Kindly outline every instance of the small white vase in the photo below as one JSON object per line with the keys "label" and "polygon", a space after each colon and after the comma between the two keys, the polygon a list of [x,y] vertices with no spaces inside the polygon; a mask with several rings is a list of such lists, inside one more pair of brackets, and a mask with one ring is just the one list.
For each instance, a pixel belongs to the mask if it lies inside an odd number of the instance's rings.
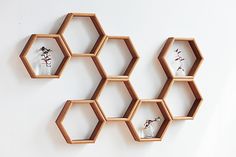
{"label": "small white vase", "polygon": [[154,129],[152,125],[150,125],[147,127],[142,129],[141,132],[141,138],[151,138],[155,137],[154,133]]}
{"label": "small white vase", "polygon": [[52,74],[51,71],[51,66],[49,67],[50,66],[46,66],[46,64],[40,64],[40,75],[51,75]]}
{"label": "small white vase", "polygon": [[51,67],[47,67],[46,64],[38,63],[35,68],[35,71],[36,75],[52,75],[52,68]]}
{"label": "small white vase", "polygon": [[186,75],[185,71],[181,70],[177,70],[175,74],[177,76],[186,76]]}
{"label": "small white vase", "polygon": [[50,67],[48,64],[48,67],[44,60],[43,61],[41,56],[39,56],[35,66],[35,71],[36,75],[52,75],[52,63],[50,63]]}

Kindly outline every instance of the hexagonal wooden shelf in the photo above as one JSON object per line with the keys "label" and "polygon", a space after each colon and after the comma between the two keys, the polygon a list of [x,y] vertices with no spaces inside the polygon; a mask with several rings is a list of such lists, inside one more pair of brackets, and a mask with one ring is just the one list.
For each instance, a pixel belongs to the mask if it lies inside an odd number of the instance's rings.
{"label": "hexagonal wooden shelf", "polygon": [[[33,78],[58,78],[60,77],[63,70],[70,58],[71,57],[69,52],[68,52],[60,35],[56,34],[32,34],[25,46],[23,50],[20,55],[20,57],[28,72],[32,79]],[[28,60],[26,56],[28,53],[33,44],[38,38],[55,39],[55,40],[60,48],[62,53],[63,53],[64,57],[62,61],[56,71],[54,75],[37,75],[34,71],[33,67],[32,66]]]}
{"label": "hexagonal wooden shelf", "polygon": [[[95,55],[105,39],[105,33],[102,28],[95,14],[91,13],[68,13],[62,24],[59,29],[57,33],[61,35],[63,40],[64,40],[66,46],[70,53],[72,57],[90,57]],[[86,17],[90,18],[96,29],[99,35],[99,36],[95,44],[90,52],[73,52],[67,42],[63,34],[67,28],[67,27],[73,18],[75,18],[76,17]]]}
{"label": "hexagonal wooden shelf", "polygon": [[96,61],[100,66],[103,70],[105,73],[105,70],[100,62],[98,57],[101,51],[100,51],[105,44],[106,44],[108,40],[112,39],[112,40],[116,39],[114,40],[123,40],[125,43],[132,57],[132,58],[124,73],[122,75],[116,76],[108,76],[110,75],[106,73],[106,77],[110,78],[119,79],[125,79],[129,77],[135,66],[139,58],[139,56],[136,50],[135,49],[134,45],[132,44],[131,39],[127,36],[106,36],[106,37],[102,44],[99,48],[97,52],[95,60],[96,60]]}
{"label": "hexagonal wooden shelf", "polygon": [[[186,78],[193,78],[197,71],[203,60],[203,58],[199,49],[194,38],[179,38],[171,37],[169,38],[168,38],[158,57],[159,60],[168,78],[173,78],[177,79]],[[170,49],[173,45],[175,41],[181,41],[188,42],[196,58],[196,59],[189,72],[186,76],[175,76],[172,71],[171,68],[168,63],[165,57],[167,57],[166,56]]]}
{"label": "hexagonal wooden shelf", "polygon": [[[58,127],[61,132],[67,143],[72,144],[82,144],[91,143],[95,143],[96,140],[99,133],[101,129],[105,123],[105,119],[98,106],[94,100],[68,100],[65,104],[56,121],[56,123]],[[65,127],[63,125],[63,121],[70,108],[74,105],[79,105],[81,104],[90,104],[90,105],[93,110],[95,114],[98,119],[98,122],[91,135],[89,139],[77,139],[75,140],[70,138],[70,136],[67,132]]]}
{"label": "hexagonal wooden shelf", "polygon": [[[129,80],[128,79],[128,78],[121,80],[119,77],[118,79],[114,78],[109,78],[105,79],[102,79],[102,80],[99,85],[95,91],[94,95],[92,97],[93,100],[95,100],[100,108],[100,109],[104,116],[107,121],[128,121],[129,119],[130,113],[135,105],[138,101],[138,97]],[[126,111],[123,115],[122,117],[107,117],[105,113],[104,113],[102,108],[99,104],[98,99],[102,91],[107,84],[109,82],[120,82],[124,83],[124,84],[130,95],[132,99],[132,100],[129,105],[127,110]]]}
{"label": "hexagonal wooden shelf", "polygon": [[[167,108],[163,100],[159,99],[141,99],[135,106],[130,114],[131,114],[130,119],[129,121],[126,121],[126,123],[134,139],[139,142],[146,142],[161,141],[172,120]],[[138,132],[135,127],[133,123],[132,124],[132,119],[138,110],[141,105],[145,105],[145,103],[156,103],[162,114],[164,118],[165,119],[157,132],[156,136],[153,138],[141,138],[138,133]]]}
{"label": "hexagonal wooden shelf", "polygon": [[160,94],[159,98],[163,99],[165,102],[165,99],[168,93],[172,86],[173,86],[174,82],[187,82],[190,88],[193,93],[194,97],[195,95],[195,100],[187,115],[177,116],[174,115],[168,107],[168,103],[167,105],[167,109],[168,109],[171,116],[173,120],[193,120],[201,104],[202,100],[202,98],[197,88],[197,87],[194,82],[193,79],[185,79],[181,78],[183,79],[171,79],[167,80],[167,81],[162,90]]}

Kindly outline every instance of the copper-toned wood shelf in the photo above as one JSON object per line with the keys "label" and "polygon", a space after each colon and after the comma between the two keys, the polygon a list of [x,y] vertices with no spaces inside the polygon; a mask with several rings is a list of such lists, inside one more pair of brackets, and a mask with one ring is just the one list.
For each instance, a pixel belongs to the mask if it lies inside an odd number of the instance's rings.
{"label": "copper-toned wood shelf", "polygon": [[[59,29],[57,33],[61,35],[63,40],[64,40],[65,44],[69,51],[73,58],[74,57],[90,57],[95,55],[100,48],[102,44],[105,39],[105,33],[95,14],[91,13],[68,13],[62,24]],[[69,24],[73,19],[73,18],[77,18],[75,17],[85,17],[90,18],[93,24],[99,35],[99,36],[95,44],[91,50],[90,52],[73,52],[68,44],[69,43],[65,40],[64,33],[67,28]]]}
{"label": "copper-toned wood shelf", "polygon": [[168,105],[167,103],[167,108],[173,120],[193,120],[199,108],[202,101],[202,96],[200,94],[198,89],[193,80],[194,79],[169,79],[164,86],[160,94],[159,98],[163,99],[165,101],[167,95],[169,91],[175,82],[184,82],[188,83],[189,86],[192,92],[195,97],[195,100],[192,106],[187,115],[177,116],[175,116],[171,111],[169,107],[168,109]]}
{"label": "copper-toned wood shelf", "polygon": [[[92,97],[97,103],[100,108],[100,109],[104,116],[107,121],[128,121],[129,119],[130,113],[135,105],[138,101],[138,97],[129,80],[127,79],[129,78],[125,79],[121,80],[121,79],[108,78],[106,79],[102,79],[102,80],[96,90],[93,96]],[[104,113],[102,108],[98,101],[99,97],[102,92],[102,91],[104,88],[109,82],[120,82],[124,84],[130,95],[132,99],[129,105],[127,110],[126,111],[123,115],[122,117],[109,117]]]}
{"label": "copper-toned wood shelf", "polygon": [[[58,127],[61,132],[67,143],[72,144],[80,144],[95,143],[96,140],[99,133],[101,129],[105,123],[105,119],[98,106],[95,100],[68,100],[65,104],[56,121],[56,123]],[[89,104],[94,112],[98,120],[98,122],[91,135],[89,139],[72,139],[66,130],[66,129],[63,125],[63,121],[71,107],[74,105],[86,105]]]}
{"label": "copper-toned wood shelf", "polygon": [[[71,57],[69,52],[68,52],[60,35],[56,34],[32,34],[25,46],[23,50],[20,55],[20,57],[28,72],[32,79],[33,78],[58,78],[60,77],[62,72],[70,58]],[[56,71],[55,74],[51,75],[37,75],[34,70],[31,64],[27,58],[27,54],[29,53],[32,46],[37,39],[40,39],[38,38],[43,38],[50,39],[54,40],[54,38],[56,42],[60,48],[62,53],[63,53],[64,57],[62,61]]]}
{"label": "copper-toned wood shelf", "polygon": [[126,77],[124,78],[129,77],[133,70],[139,58],[139,56],[134,46],[131,41],[131,39],[127,36],[106,36],[106,37],[102,44],[99,48],[96,54],[96,58],[97,62],[101,65],[101,68],[105,71],[102,65],[99,60],[99,57],[98,57],[101,52],[102,47],[106,44],[108,40],[123,40],[125,43],[128,49],[130,54],[131,54],[132,58],[129,63],[124,73],[118,76],[110,76],[110,75],[106,73],[106,76],[110,78],[122,78]]}
{"label": "copper-toned wood shelf", "polygon": [[[195,75],[203,60],[203,58],[194,38],[179,38],[171,37],[169,38],[168,38],[158,57],[159,60],[168,78],[182,79],[185,78],[194,78]],[[189,72],[186,76],[177,76],[172,72],[171,68],[166,59],[166,55],[168,54],[170,49],[173,45],[175,41],[182,41],[187,42],[190,46],[196,58],[196,59]]]}
{"label": "copper-toned wood shelf", "polygon": [[[167,108],[164,101],[160,99],[148,99],[142,100],[142,99],[137,103],[136,103],[133,109],[130,113],[130,120],[128,121],[126,121],[126,123],[134,139],[139,142],[146,142],[161,141],[170,124],[172,120]],[[160,110],[164,118],[164,120],[159,129],[157,132],[156,136],[153,138],[141,138],[138,133],[138,132],[135,127],[133,123],[132,124],[132,120],[134,116],[137,112],[139,108],[141,105],[145,105],[147,103],[155,103]]]}

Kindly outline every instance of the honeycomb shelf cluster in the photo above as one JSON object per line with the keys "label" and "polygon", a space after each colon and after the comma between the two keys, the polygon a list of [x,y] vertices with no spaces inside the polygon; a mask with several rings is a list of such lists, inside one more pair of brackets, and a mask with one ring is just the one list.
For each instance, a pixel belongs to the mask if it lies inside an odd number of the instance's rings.
{"label": "honeycomb shelf cluster", "polygon": [[[31,77],[40,79],[45,78],[59,78],[61,75],[63,70],[71,57],[91,57],[102,78],[97,88],[91,98],[91,100],[67,100],[56,121],[58,127],[68,144],[78,144],[93,143],[95,142],[100,131],[106,122],[113,122],[118,121],[126,123],[134,139],[139,142],[157,141],[161,141],[168,127],[173,120],[189,120],[193,119],[200,105],[202,98],[194,82],[194,76],[203,59],[194,39],[182,38],[168,38],[158,58],[167,76],[167,80],[159,96],[155,99],[140,99],[133,88],[129,78],[139,58],[138,54],[135,49],[129,37],[125,36],[109,36],[105,34],[95,14],[87,13],[69,13],[64,20],[64,21],[56,34],[33,34],[26,44],[20,56],[21,59]],[[55,39],[64,56],[59,66],[54,75],[37,75],[34,70],[31,64],[28,60],[26,56],[30,51],[30,49],[37,38]],[[90,18],[99,36],[95,44],[90,52],[86,52],[76,53],[71,50],[64,36],[64,33],[72,19],[76,17],[85,17]],[[88,139],[72,139],[63,125],[63,121],[72,105],[90,105],[96,116],[98,121],[91,135]],[[105,70],[98,57],[101,49],[109,39],[124,41],[132,57],[132,58],[127,68],[123,74],[116,76],[110,76]],[[108,82],[118,82],[123,83],[131,97],[132,100],[122,117],[107,117],[103,110],[97,99]],[[147,103],[155,103],[160,110],[164,118],[163,122],[154,138],[141,138],[132,121],[132,119],[141,105],[145,105]],[[171,71],[171,69],[166,60],[166,55],[175,41],[184,41],[188,42],[196,58],[195,62],[187,76],[175,76]],[[172,86],[174,82],[187,82],[195,97],[195,100],[188,114],[181,116],[175,116],[171,111],[165,101],[166,96],[169,90]]]}

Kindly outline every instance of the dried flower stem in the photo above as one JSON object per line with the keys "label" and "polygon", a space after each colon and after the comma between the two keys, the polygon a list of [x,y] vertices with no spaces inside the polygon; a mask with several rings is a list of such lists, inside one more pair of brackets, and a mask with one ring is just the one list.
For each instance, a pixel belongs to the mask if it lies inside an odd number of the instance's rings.
{"label": "dried flower stem", "polygon": [[183,67],[183,61],[185,60],[182,56],[182,54],[181,56],[182,51],[178,49],[177,49],[174,51],[178,54],[177,55],[175,59],[175,61],[180,63],[179,68],[178,66],[177,71],[181,70],[184,71],[185,71]]}
{"label": "dried flower stem", "polygon": [[51,67],[52,66],[51,63],[51,59],[52,61],[51,56],[49,52],[52,52],[52,50],[44,47],[44,46],[40,48],[40,51],[42,51],[42,55],[41,53],[42,58],[41,61],[42,59],[45,63],[47,67]]}
{"label": "dried flower stem", "polygon": [[159,116],[153,120],[146,120],[146,122],[144,124],[144,128],[148,128],[153,122],[156,122],[161,120],[161,118]]}

